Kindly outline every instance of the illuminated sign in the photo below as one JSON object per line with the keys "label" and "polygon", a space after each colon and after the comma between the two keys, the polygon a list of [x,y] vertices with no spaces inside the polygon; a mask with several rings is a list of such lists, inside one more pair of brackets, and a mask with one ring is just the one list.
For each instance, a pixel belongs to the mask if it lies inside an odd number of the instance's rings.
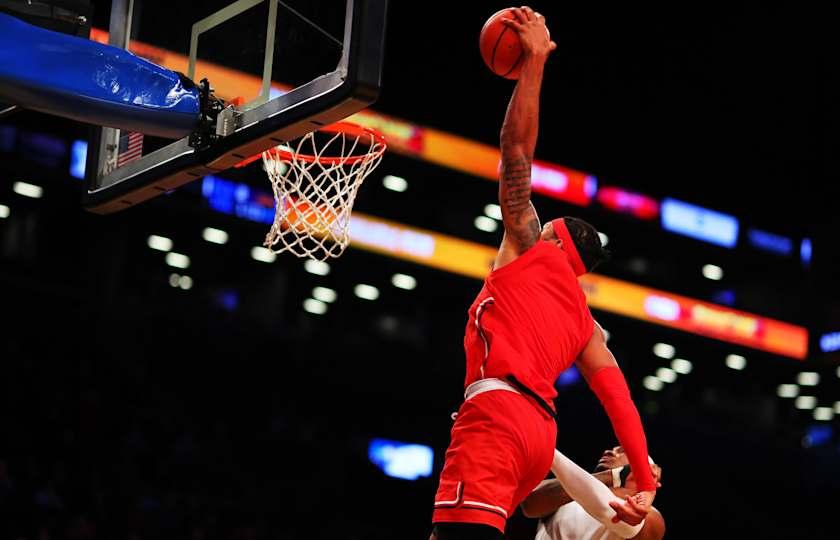
{"label": "illuminated sign", "polygon": [[807,356],[808,334],[806,328],[714,304],[594,274],[587,274],[579,278],[591,307],[705,336],[716,339],[802,360]]}
{"label": "illuminated sign", "polygon": [[[350,219],[351,246],[415,262],[431,267],[479,279],[483,279],[489,271],[496,256],[495,248],[428,231],[407,226],[354,211]],[[202,194],[213,210],[263,224],[273,224],[275,212],[273,196],[266,192],[213,175],[207,175],[202,182]]]}
{"label": "illuminated sign", "polygon": [[72,143],[71,150],[70,175],[78,179],[84,179],[86,168],[86,160],[88,148],[88,142],[81,140],[77,140]]}
{"label": "illuminated sign", "polygon": [[383,221],[372,219],[365,216],[355,215],[351,217],[350,233],[354,241],[369,248],[391,253],[400,253],[404,255],[421,259],[427,259],[434,256],[435,248],[435,239],[433,234],[419,232],[396,225],[391,225]]}
{"label": "illuminated sign", "polygon": [[606,208],[621,213],[629,214],[642,219],[654,219],[659,216],[659,202],[653,198],[640,194],[631,192],[617,187],[610,186],[600,187],[597,196],[598,202]]}
{"label": "illuminated sign", "polygon": [[800,247],[800,255],[802,263],[806,266],[810,264],[812,256],[812,243],[810,239],[806,238],[802,240]]}
{"label": "illuminated sign", "polygon": [[[349,120],[382,131],[388,141],[390,150],[492,181],[498,181],[501,154],[499,148],[427,127],[423,127],[377,113],[368,109],[352,116]],[[532,164],[532,190],[536,193],[581,206],[588,206],[597,192],[597,181],[594,176],[549,162],[534,160]]]}
{"label": "illuminated sign", "polygon": [[234,182],[212,175],[207,175],[202,182],[202,193],[212,209],[222,213],[230,214],[248,220],[266,224],[272,224],[274,220],[274,198],[266,192],[252,189],[249,185]]}
{"label": "illuminated sign", "polygon": [[661,223],[665,230],[729,248],[733,248],[737,243],[739,224],[735,217],[722,213],[673,199],[667,198],[662,202],[661,211]]}
{"label": "illuminated sign", "polygon": [[[807,354],[808,333],[805,328],[706,302],[593,274],[581,276],[580,282],[590,305],[594,308],[793,358],[804,359]],[[477,279],[484,279],[490,271],[497,252],[496,248],[421,229],[356,212],[351,217],[350,228],[351,246]],[[274,203],[271,195],[238,183],[208,175],[202,185],[202,192],[212,209],[265,224],[273,223]]]}
{"label": "illuminated sign", "polygon": [[819,342],[821,350],[826,353],[840,351],[840,332],[833,332],[822,335]]}
{"label": "illuminated sign", "polygon": [[807,447],[812,447],[821,446],[831,441],[834,433],[833,429],[831,425],[813,425],[808,428],[804,437],[803,438],[803,444]]}
{"label": "illuminated sign", "polygon": [[445,235],[411,227],[354,211],[350,227],[351,246],[411,261],[442,270],[483,280],[491,269],[497,252],[495,248]]}
{"label": "illuminated sign", "polygon": [[348,121],[360,124],[377,130],[383,134],[388,142],[389,149],[401,153],[415,156],[422,155],[424,151],[424,142],[425,128],[409,122],[373,112],[368,109],[360,112],[348,118]]}
{"label": "illuminated sign", "polygon": [[575,365],[573,365],[562,372],[555,382],[555,388],[559,389],[563,387],[571,386],[579,382],[582,377]]}
{"label": "illuminated sign", "polygon": [[368,456],[370,461],[390,477],[409,480],[416,480],[421,477],[428,477],[432,474],[434,457],[432,448],[424,445],[412,444],[378,438],[371,440],[368,449]]}
{"label": "illuminated sign", "polygon": [[793,242],[791,238],[757,229],[749,229],[747,235],[749,242],[752,246],[762,250],[786,256],[791,254],[793,250]]}

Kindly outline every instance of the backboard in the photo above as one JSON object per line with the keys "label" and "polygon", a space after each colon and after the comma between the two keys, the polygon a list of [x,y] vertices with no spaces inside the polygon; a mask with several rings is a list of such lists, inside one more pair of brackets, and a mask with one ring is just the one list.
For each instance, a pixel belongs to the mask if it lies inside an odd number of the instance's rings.
{"label": "backboard", "polygon": [[228,169],[246,158],[340,120],[371,105],[378,97],[383,61],[387,0],[169,0],[113,0],[108,31],[94,27],[90,38],[122,48],[187,77],[199,85],[205,79],[224,106],[201,116],[194,131],[177,140],[131,134],[107,127],[95,128],[88,149],[84,206],[91,211],[104,214],[116,212],[213,173]]}

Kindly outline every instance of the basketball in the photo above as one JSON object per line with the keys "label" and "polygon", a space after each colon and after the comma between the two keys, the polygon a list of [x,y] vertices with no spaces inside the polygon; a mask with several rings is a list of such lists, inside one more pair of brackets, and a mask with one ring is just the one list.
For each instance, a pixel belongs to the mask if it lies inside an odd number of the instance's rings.
{"label": "basketball", "polygon": [[511,8],[506,8],[495,13],[485,23],[480,34],[480,49],[483,60],[492,72],[502,77],[514,80],[518,78],[520,72],[522,53],[520,41],[517,33],[502,22],[503,17],[516,20]]}
{"label": "basketball", "polygon": [[337,219],[337,214],[336,210],[327,205],[320,205],[316,207],[304,200],[293,200],[289,198],[285,200],[286,212],[286,218],[280,223],[284,229],[293,228],[299,233],[310,232],[316,235],[323,235],[329,233],[330,225]]}

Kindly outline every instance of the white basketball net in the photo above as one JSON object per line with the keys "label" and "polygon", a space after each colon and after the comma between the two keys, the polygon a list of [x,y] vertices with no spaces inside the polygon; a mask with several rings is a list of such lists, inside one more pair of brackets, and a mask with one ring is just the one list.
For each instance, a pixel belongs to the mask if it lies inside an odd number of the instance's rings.
{"label": "white basketball net", "polygon": [[276,209],[274,222],[263,245],[276,253],[290,252],[299,257],[323,260],[341,255],[349,243],[350,216],[358,189],[364,180],[380,163],[386,147],[384,140],[369,131],[329,133],[329,140],[320,146],[316,143],[314,132],[305,135],[291,147],[283,145],[265,151],[262,155],[264,166],[272,183]]}

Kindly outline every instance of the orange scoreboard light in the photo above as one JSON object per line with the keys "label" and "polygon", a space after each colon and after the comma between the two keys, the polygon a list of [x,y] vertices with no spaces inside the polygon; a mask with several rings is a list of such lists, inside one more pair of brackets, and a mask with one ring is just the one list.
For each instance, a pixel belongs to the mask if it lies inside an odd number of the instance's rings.
{"label": "orange scoreboard light", "polygon": [[581,283],[591,307],[720,340],[801,360],[806,358],[808,350],[808,332],[804,327],[666,292],[594,274],[582,276]]}

